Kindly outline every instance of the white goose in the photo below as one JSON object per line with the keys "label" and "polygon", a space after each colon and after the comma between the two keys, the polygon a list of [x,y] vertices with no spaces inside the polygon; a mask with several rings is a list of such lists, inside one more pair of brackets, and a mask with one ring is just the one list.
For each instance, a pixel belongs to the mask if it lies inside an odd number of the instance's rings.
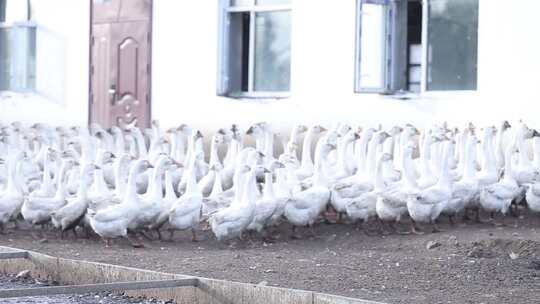
{"label": "white goose", "polygon": [[89,204],[88,191],[88,187],[90,186],[93,170],[100,169],[93,164],[87,164],[82,168],[81,177],[79,184],[79,188],[75,197],[73,198],[69,198],[66,205],[56,210],[51,213],[51,219],[55,228],[60,229],[61,233],[60,236],[63,237],[65,231],[72,230],[76,236],[76,228],[83,219],[86,213]]}
{"label": "white goose", "polygon": [[490,219],[493,220],[495,212],[500,212],[504,215],[508,210],[513,200],[519,192],[519,187],[514,177],[512,169],[512,154],[518,151],[515,147],[509,146],[505,154],[505,165],[503,178],[498,182],[483,188],[480,193],[480,203],[483,209],[490,213]]}
{"label": "white goose", "polygon": [[33,225],[42,225],[50,221],[52,212],[63,207],[67,203],[66,198],[66,187],[65,178],[68,170],[72,168],[76,163],[76,161],[69,159],[64,159],[62,163],[60,170],[56,177],[56,183],[57,187],[55,196],[51,197],[34,197],[30,196],[25,199],[21,209],[21,213],[25,221]]}
{"label": "white goose", "polygon": [[313,186],[303,191],[294,194],[292,198],[286,203],[284,211],[284,215],[293,226],[293,238],[300,238],[296,233],[297,226],[308,226],[313,234],[313,225],[318,216],[325,210],[330,198],[330,191],[328,188],[328,182],[325,178],[323,170],[323,162],[325,158],[331,150],[337,148],[334,144],[322,143],[317,147],[319,151],[316,151],[316,158],[314,167],[313,182]]}
{"label": "white goose", "polygon": [[[274,215],[278,210],[279,204],[278,199],[274,193],[273,170],[278,167],[283,165],[278,162],[274,162],[271,167],[270,170],[266,169],[264,170],[265,174],[265,182],[263,192],[263,196],[256,201],[255,209],[255,213],[252,222],[248,225],[247,230],[250,231],[255,231],[260,234],[270,224],[271,220]],[[266,234],[262,237],[266,240]]]}
{"label": "white goose", "polygon": [[312,151],[312,144],[314,140],[316,135],[326,131],[326,129],[320,125],[316,125],[309,128],[304,139],[302,150],[302,155],[300,168],[294,172],[299,180],[303,180],[313,175],[314,166],[311,155]]}
{"label": "white goose", "polygon": [[177,230],[191,230],[193,243],[197,241],[196,230],[200,221],[203,196],[196,182],[194,161],[195,162],[196,155],[192,154],[189,167],[185,172],[187,179],[186,191],[180,196],[180,198],[173,203],[169,211],[168,219],[169,223],[170,240],[172,240],[174,232]]}
{"label": "white goose", "polygon": [[21,161],[28,156],[22,151],[15,151],[10,155],[8,157],[8,176],[7,185],[3,193],[0,194],[0,233],[3,233],[4,226],[10,221],[15,220],[19,214],[24,201],[24,197],[23,190],[18,178],[18,174],[21,174]]}
{"label": "white goose", "polygon": [[[139,173],[153,166],[146,160],[138,159],[131,168],[129,173],[128,182],[125,195],[121,203],[109,206],[103,209],[95,211],[89,209],[90,224],[93,230],[105,240],[106,246],[110,246],[110,238],[123,237],[129,239],[127,232],[128,227],[136,217],[139,210],[140,203],[140,199],[137,193],[136,179]],[[134,247],[142,247],[142,244],[137,243],[130,241]]]}
{"label": "white goose", "polygon": [[357,223],[359,229],[363,223],[367,223],[371,218],[375,218],[377,216],[376,205],[377,205],[378,193],[386,188],[383,176],[383,166],[385,162],[392,164],[392,155],[384,152],[379,158],[377,164],[375,180],[374,185],[374,189],[359,195],[360,196],[348,199],[345,208],[347,215],[352,221]]}
{"label": "white goose", "polygon": [[473,135],[467,137],[467,142],[465,146],[463,161],[464,165],[462,166],[463,170],[461,174],[461,179],[453,185],[452,194],[452,199],[448,202],[443,211],[443,214],[449,216],[450,223],[454,224],[453,218],[471,204],[478,196],[478,180],[476,176],[476,166],[474,154],[476,153],[478,139]]}
{"label": "white goose", "polygon": [[174,189],[174,183],[172,175],[173,168],[176,166],[180,166],[180,164],[173,164],[172,167],[165,171],[165,195],[159,203],[160,212],[155,221],[149,228],[156,231],[160,240],[162,240],[161,228],[168,222],[169,217],[169,213],[172,206],[178,199],[178,198]]}
{"label": "white goose", "polygon": [[447,149],[450,143],[446,143],[446,151],[443,157],[443,161],[440,175],[437,184],[422,190],[417,194],[411,195],[407,201],[407,208],[410,216],[413,221],[413,233],[420,233],[415,223],[426,223],[431,224],[433,228],[433,232],[439,232],[440,230],[435,221],[451,199],[452,197],[452,185],[451,178],[449,173],[450,157],[452,157],[454,151],[451,149]]}
{"label": "white goose", "polygon": [[242,184],[236,191],[241,191],[240,200],[233,202],[230,206],[215,213],[210,216],[209,221],[210,226],[214,234],[218,240],[226,240],[241,236],[245,229],[252,221],[255,211],[255,207],[256,193],[253,193],[253,188],[249,185],[255,184],[256,170],[244,165],[240,171],[240,173],[249,175],[242,179]]}
{"label": "white goose", "polygon": [[395,222],[399,222],[401,218],[408,214],[407,202],[410,196],[418,193],[419,189],[414,176],[414,165],[412,161],[412,154],[415,147],[412,143],[407,143],[402,149],[400,155],[401,159],[402,179],[400,182],[389,184],[390,183],[380,184],[376,192],[378,196],[376,204],[376,211],[377,215],[382,222],[388,224],[392,230],[392,232],[404,233],[406,232],[398,231],[394,225]]}

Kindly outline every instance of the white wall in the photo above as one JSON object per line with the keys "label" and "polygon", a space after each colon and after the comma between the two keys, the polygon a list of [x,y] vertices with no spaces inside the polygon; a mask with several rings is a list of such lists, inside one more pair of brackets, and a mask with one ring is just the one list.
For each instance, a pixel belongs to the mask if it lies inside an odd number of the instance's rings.
{"label": "white wall", "polygon": [[89,64],[89,30],[90,18],[89,1],[83,0],[32,0],[34,21],[38,24],[36,64],[36,84],[39,95],[9,94],[9,98],[0,98],[0,121],[11,121],[16,120],[30,122],[42,121],[57,124],[86,124],[88,120],[88,86]]}
{"label": "white wall", "polygon": [[[478,92],[430,93],[413,100],[398,100],[374,94],[354,94],[353,90],[355,35],[355,0],[328,1],[318,0],[293,0],[292,59],[292,95],[291,99],[259,101],[230,99],[216,96],[217,54],[217,0],[194,1],[154,0],[152,117],[159,119],[164,126],[188,123],[207,131],[232,123],[238,123],[244,126],[253,122],[265,120],[285,128],[297,122],[330,124],[340,119],[365,125],[413,122],[421,125],[443,120],[458,124],[473,121],[483,124],[491,124],[503,119],[525,119],[534,127],[540,98],[540,36],[536,32],[540,27],[540,19],[535,15],[540,9],[540,0],[514,0],[511,4],[503,0],[480,0]],[[88,122],[88,37],[89,15],[88,0],[33,0],[36,4],[41,3],[35,17],[39,23],[57,33],[66,40],[65,69],[65,99],[63,103],[49,106],[45,100],[39,106],[12,98],[9,104],[16,103],[20,107],[2,106],[0,119],[13,119],[23,116],[30,120]]]}
{"label": "white wall", "polygon": [[480,0],[479,41],[479,88],[478,92],[446,93],[429,93],[418,99],[403,101],[381,96],[353,93],[355,34],[355,0],[339,1],[307,0],[293,0],[292,67],[292,97],[287,100],[263,101],[236,100],[219,97],[215,94],[217,64],[217,1],[192,1],[188,6],[180,0],[159,0],[154,6],[153,116],[166,125],[190,123],[205,129],[212,129],[233,122],[245,125],[255,121],[266,120],[281,126],[289,126],[297,122],[329,124],[337,120],[346,120],[363,124],[410,122],[421,124],[444,120],[459,124],[470,120],[485,124],[497,123],[501,119],[525,119],[529,121],[536,119],[536,103],[540,101],[536,88],[540,83],[540,37],[533,32],[540,27],[540,19],[534,15],[540,10],[540,0],[514,0],[511,5],[502,0]]}

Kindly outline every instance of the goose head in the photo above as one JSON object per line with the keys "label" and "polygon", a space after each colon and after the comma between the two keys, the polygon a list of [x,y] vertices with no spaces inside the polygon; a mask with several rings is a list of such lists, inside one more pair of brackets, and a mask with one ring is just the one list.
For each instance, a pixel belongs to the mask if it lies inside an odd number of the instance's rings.
{"label": "goose head", "polygon": [[322,133],[326,131],[327,131],[327,129],[320,125],[316,125],[312,127],[313,133],[318,134],[318,133]]}
{"label": "goose head", "polygon": [[379,142],[380,144],[384,143],[387,138],[392,137],[387,132],[383,131],[378,131],[379,135]]}
{"label": "goose head", "polygon": [[246,130],[246,135],[251,135],[255,137],[258,137],[263,135],[265,131],[265,125],[261,125],[261,123],[256,123],[248,128],[247,132]]}
{"label": "goose head", "polygon": [[113,163],[116,158],[115,154],[109,151],[105,151],[103,154],[103,158],[102,163],[104,165]]}
{"label": "goose head", "polygon": [[378,162],[384,163],[389,162],[393,160],[393,158],[392,154],[388,153],[382,153],[379,157]]}
{"label": "goose head", "polygon": [[394,126],[389,132],[390,136],[394,137],[395,136],[399,135],[404,129],[402,127],[398,126]]}
{"label": "goose head", "polygon": [[501,131],[504,131],[510,128],[511,128],[511,124],[506,120],[504,120],[501,124],[501,128],[500,126]]}
{"label": "goose head", "polygon": [[273,161],[271,164],[269,169],[273,171],[273,170],[285,168],[285,164],[279,161]]}
{"label": "goose head", "polygon": [[215,163],[213,164],[209,167],[210,172],[211,171],[218,172],[222,170],[223,169],[223,165],[220,163]]}
{"label": "goose head", "polygon": [[293,128],[293,132],[297,134],[301,134],[307,131],[308,129],[309,128],[305,125],[299,124],[300,125],[295,125]]}
{"label": "goose head", "polygon": [[341,124],[337,130],[338,134],[341,136],[345,136],[352,128],[349,124]]}
{"label": "goose head", "polygon": [[360,138],[360,134],[354,131],[355,130],[350,130],[342,139],[344,143],[351,143],[359,139]]}
{"label": "goose head", "polygon": [[249,172],[251,169],[251,167],[247,165],[244,165],[239,168],[239,173],[243,173],[242,174]]}

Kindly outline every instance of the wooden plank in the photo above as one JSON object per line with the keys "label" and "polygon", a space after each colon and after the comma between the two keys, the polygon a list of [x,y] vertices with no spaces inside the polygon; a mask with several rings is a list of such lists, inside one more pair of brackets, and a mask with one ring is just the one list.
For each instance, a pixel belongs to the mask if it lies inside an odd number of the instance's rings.
{"label": "wooden plank", "polygon": [[26,251],[14,251],[10,252],[0,252],[0,260],[5,259],[14,259],[21,258],[23,259],[28,258],[28,252]]}
{"label": "wooden plank", "polygon": [[189,286],[197,286],[198,282],[198,278],[189,278],[187,279],[164,280],[148,281],[122,282],[112,283],[94,284],[78,285],[58,286],[46,287],[28,288],[10,289],[0,290],[0,298],[30,297],[31,296],[46,296],[60,294],[80,294],[100,292],[113,291],[138,290],[143,289],[170,288]]}

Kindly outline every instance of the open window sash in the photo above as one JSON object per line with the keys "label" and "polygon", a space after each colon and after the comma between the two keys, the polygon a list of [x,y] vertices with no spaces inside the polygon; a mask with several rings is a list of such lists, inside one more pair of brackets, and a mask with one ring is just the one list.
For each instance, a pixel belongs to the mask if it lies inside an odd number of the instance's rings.
{"label": "open window sash", "polygon": [[359,13],[357,31],[357,43],[358,47],[356,65],[356,79],[355,88],[357,92],[373,92],[384,93],[390,91],[391,43],[392,39],[391,35],[392,13],[392,1],[388,0],[357,0],[357,9]]}

